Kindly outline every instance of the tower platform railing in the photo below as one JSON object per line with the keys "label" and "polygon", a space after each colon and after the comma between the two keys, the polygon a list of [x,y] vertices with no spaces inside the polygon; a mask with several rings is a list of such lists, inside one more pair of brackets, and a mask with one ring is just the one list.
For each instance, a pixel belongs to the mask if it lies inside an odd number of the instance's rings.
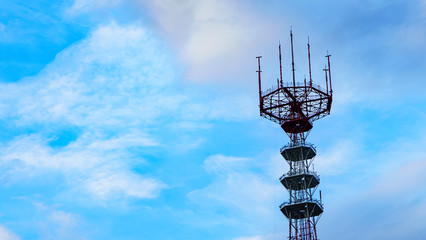
{"label": "tower platform railing", "polygon": [[315,176],[319,181],[320,177],[317,173],[318,172],[303,170],[296,170],[294,171],[289,171],[285,174],[282,175],[279,179],[280,181],[284,179],[285,177],[289,177],[293,176],[306,174],[307,175],[311,175]]}
{"label": "tower platform railing", "polygon": [[319,200],[315,199],[305,198],[301,198],[303,199],[295,199],[297,200],[293,202],[287,201],[288,202],[284,202],[278,207],[283,208],[284,206],[293,205],[294,205],[302,203],[314,203],[318,204],[323,210],[323,205]]}
{"label": "tower platform railing", "polygon": [[302,142],[297,142],[295,143],[291,142],[287,144],[280,148],[280,152],[283,152],[285,149],[290,148],[303,146],[304,147],[308,147],[312,148],[316,153],[316,149],[314,145],[310,143]]}
{"label": "tower platform railing", "polygon": [[[306,86],[304,82],[296,82],[295,86],[293,86],[293,83],[285,82],[284,81],[282,87],[290,88],[297,87],[304,87],[311,88],[311,85],[307,84],[306,83]],[[273,84],[272,87],[269,88],[261,92],[263,97],[264,96],[267,95],[275,91],[281,87],[277,84]],[[320,85],[312,83],[312,87],[317,89],[323,92],[326,92]]]}

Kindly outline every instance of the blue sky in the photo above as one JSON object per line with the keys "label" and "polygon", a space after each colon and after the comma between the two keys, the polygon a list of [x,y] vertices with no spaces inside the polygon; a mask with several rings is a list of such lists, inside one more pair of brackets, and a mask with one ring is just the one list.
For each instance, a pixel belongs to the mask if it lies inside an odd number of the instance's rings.
{"label": "blue sky", "polygon": [[319,238],[324,239],[418,239],[425,235],[426,211],[426,126],[425,63],[426,43],[426,2],[421,0],[408,1],[294,1],[158,0],[115,0],[13,1],[3,0],[0,4],[0,178],[0,238],[4,240],[29,239],[123,239],[173,239],[275,240],[287,237],[287,221],[277,207],[289,197],[277,179],[289,168],[278,152],[289,140],[279,126],[259,116],[257,95],[256,56],[263,55],[263,85],[265,89],[275,82],[279,72],[277,50],[279,40],[283,45],[285,79],[289,80],[289,31],[291,25],[295,34],[296,76],[300,81],[307,72],[306,41],[310,36],[314,83],[321,83],[326,50],[331,52],[334,99],[331,115],[316,122],[308,140],[317,146],[315,168],[321,176],[321,188],[325,210],[318,226]]}

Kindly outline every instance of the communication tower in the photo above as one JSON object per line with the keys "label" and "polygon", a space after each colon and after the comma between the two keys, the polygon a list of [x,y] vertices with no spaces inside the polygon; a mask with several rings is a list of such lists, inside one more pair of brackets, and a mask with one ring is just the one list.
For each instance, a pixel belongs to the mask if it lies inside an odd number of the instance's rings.
{"label": "communication tower", "polygon": [[280,182],[289,191],[289,200],[280,205],[280,209],[289,222],[289,240],[318,240],[316,225],[324,210],[321,195],[321,191],[319,200],[314,196],[320,181],[319,175],[313,170],[312,163],[316,154],[316,148],[305,140],[313,126],[313,122],[330,114],[333,93],[331,81],[330,60],[330,54],[326,55],[326,66],[323,70],[325,74],[325,89],[313,83],[311,74],[310,45],[308,40],[307,47],[307,51],[309,66],[309,81],[305,77],[303,82],[297,82],[295,75],[294,53],[293,48],[293,34],[290,30],[291,48],[291,56],[292,82],[283,82],[281,51],[281,43],[279,47],[280,77],[275,85],[265,91],[261,90],[261,66],[260,64],[261,56],[257,57],[258,63],[259,103],[260,111],[260,115],[276,123],[278,123],[290,138],[290,142],[280,149],[280,153],[289,165],[289,171],[280,178]]}

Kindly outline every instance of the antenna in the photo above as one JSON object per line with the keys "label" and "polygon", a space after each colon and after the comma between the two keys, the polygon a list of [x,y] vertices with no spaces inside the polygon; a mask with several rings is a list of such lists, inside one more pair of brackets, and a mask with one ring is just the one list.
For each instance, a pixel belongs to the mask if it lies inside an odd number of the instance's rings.
{"label": "antenna", "polygon": [[262,115],[263,106],[262,101],[263,101],[262,97],[261,84],[261,71],[262,73],[261,68],[260,60],[262,57],[263,56],[260,56],[256,57],[258,60],[258,71],[255,72],[258,72],[258,76],[259,92],[259,101],[260,111],[260,115]]}
{"label": "antenna", "polygon": [[[307,89],[306,80],[306,76],[305,74],[304,81],[304,94],[305,100],[308,100],[307,91],[308,93]],[[306,102],[305,107],[305,111],[308,112],[308,105]]]}
{"label": "antenna", "polygon": [[[281,108],[279,108],[278,111],[278,116],[280,122],[281,120]],[[277,80],[277,89],[280,89],[280,83],[278,77]],[[278,104],[281,104],[280,98],[280,94],[278,94]],[[282,86],[282,83],[281,84]]]}
{"label": "antenna", "polygon": [[292,30],[290,31],[291,43],[291,48],[292,60],[292,64],[293,80],[293,89],[295,93],[295,88],[296,84],[295,83],[295,73],[294,58],[293,43],[293,37]]}
{"label": "antenna", "polygon": [[309,70],[309,79],[312,84],[311,66],[310,55],[310,49],[309,36],[308,38],[308,44],[307,42],[308,50],[308,54]]}
{"label": "antenna", "polygon": [[328,88],[328,79],[327,72],[328,70],[326,65],[324,69],[323,69],[325,73],[326,88],[326,93],[328,94],[329,93]]}
{"label": "antenna", "polygon": [[327,52],[327,55],[326,55],[328,62],[328,70],[329,74],[330,86],[330,91],[331,95],[333,93],[332,89],[331,76],[330,61],[330,56],[332,55],[328,54],[328,50]]}
{"label": "antenna", "polygon": [[[280,81],[282,87],[283,84],[283,80],[282,69],[282,65],[281,50],[281,44],[279,41],[279,54],[280,70]],[[278,86],[280,86],[279,84]]]}

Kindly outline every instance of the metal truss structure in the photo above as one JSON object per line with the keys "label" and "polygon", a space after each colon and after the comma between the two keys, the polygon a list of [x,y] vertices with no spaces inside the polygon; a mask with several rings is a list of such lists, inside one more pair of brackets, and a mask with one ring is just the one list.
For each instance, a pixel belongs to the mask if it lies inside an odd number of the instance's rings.
{"label": "metal truss structure", "polygon": [[313,169],[311,165],[316,155],[316,150],[314,146],[305,141],[310,131],[313,127],[313,122],[330,114],[333,93],[331,81],[330,60],[330,55],[326,54],[327,62],[327,66],[324,70],[325,74],[325,81],[326,89],[322,89],[319,85],[314,84],[312,80],[310,54],[310,46],[308,41],[309,80],[304,79],[304,83],[296,82],[293,45],[293,34],[290,30],[292,63],[292,83],[283,83],[281,56],[281,43],[279,47],[280,77],[277,81],[277,85],[262,92],[261,85],[261,69],[260,62],[261,56],[257,57],[258,63],[259,101],[260,115],[265,118],[279,124],[290,138],[290,143],[280,149],[281,154],[290,167],[289,171],[280,178],[280,182],[289,191],[289,200],[280,205],[280,210],[289,221],[289,240],[318,240],[316,225],[323,212],[323,206],[320,193],[320,200],[317,200],[314,195],[320,182],[319,176]]}

